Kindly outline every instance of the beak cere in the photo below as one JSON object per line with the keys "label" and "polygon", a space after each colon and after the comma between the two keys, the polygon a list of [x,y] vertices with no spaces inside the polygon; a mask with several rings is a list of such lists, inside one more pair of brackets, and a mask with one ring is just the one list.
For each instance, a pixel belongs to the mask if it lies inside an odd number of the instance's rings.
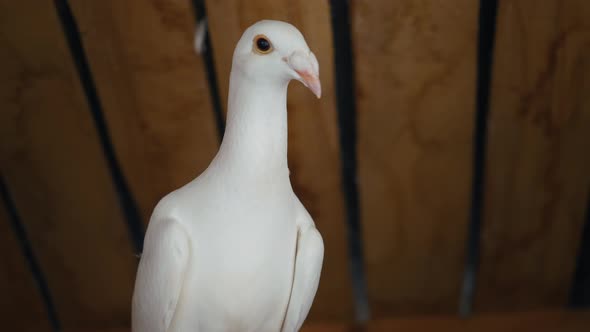
{"label": "beak cere", "polygon": [[298,80],[300,81],[315,94],[317,98],[321,98],[321,83],[319,79],[319,68],[317,60],[315,56],[312,52],[307,52],[296,51],[284,60],[299,76]]}

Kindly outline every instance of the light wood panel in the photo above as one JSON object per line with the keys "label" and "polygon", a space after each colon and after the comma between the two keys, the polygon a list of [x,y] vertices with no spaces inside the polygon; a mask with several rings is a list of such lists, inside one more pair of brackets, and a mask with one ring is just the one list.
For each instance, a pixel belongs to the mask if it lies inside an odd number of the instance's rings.
{"label": "light wood panel", "polygon": [[476,310],[520,310],[544,307],[558,307],[567,303],[581,234],[590,180],[590,2],[582,0],[561,1],[557,0],[538,2],[537,0],[500,1],[490,122],[488,161],[482,260],[476,303]]}
{"label": "light wood panel", "polygon": [[309,46],[318,58],[323,91],[323,97],[319,100],[301,84],[294,82],[289,89],[288,103],[289,131],[289,166],[291,173],[291,180],[295,191],[312,216],[324,239],[325,247],[324,266],[318,292],[310,314],[310,320],[331,319],[352,320],[352,292],[348,268],[343,200],[340,183],[339,147],[333,86],[333,54],[328,1],[257,1],[223,0],[221,1],[206,1],[212,44],[224,107],[226,106],[230,68],[233,50],[243,31],[252,24],[262,19],[276,19],[291,22],[303,33]]}
{"label": "light wood panel", "polygon": [[370,305],[374,317],[411,313],[453,313],[457,310],[463,267],[470,192],[475,70],[475,58],[478,4],[474,1],[401,0],[403,1],[354,1],[352,8],[352,26],[356,73],[359,141],[359,180],[363,234]]}
{"label": "light wood panel", "polygon": [[6,210],[2,204],[0,204],[0,292],[3,294],[0,297],[0,312],[2,312],[2,318],[3,329],[9,331],[29,331],[50,332],[50,327],[40,294],[38,291],[32,275],[26,264],[26,259],[21,250],[18,242],[13,231],[10,226],[9,218]]}
{"label": "light wood panel", "polygon": [[16,206],[29,233],[33,248],[45,273],[65,328],[99,325],[103,326],[127,324],[136,262],[126,228],[92,121],[52,1],[0,1],[0,45],[0,69],[2,76],[0,83],[0,166]]}
{"label": "light wood panel", "polygon": [[202,61],[193,49],[195,22],[190,0],[170,1],[148,1],[138,0],[126,1],[108,0],[104,1],[72,1],[71,5],[80,28],[84,44],[119,161],[146,224],[158,201],[165,195],[190,181],[205,169],[217,150],[218,140]]}

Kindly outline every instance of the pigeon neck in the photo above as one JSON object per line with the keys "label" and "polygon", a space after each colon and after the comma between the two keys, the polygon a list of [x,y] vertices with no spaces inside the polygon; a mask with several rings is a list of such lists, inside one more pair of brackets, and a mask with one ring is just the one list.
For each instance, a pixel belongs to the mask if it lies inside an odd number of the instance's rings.
{"label": "pigeon neck", "polygon": [[274,82],[255,81],[239,71],[232,71],[230,78],[227,119],[225,132],[218,156],[224,159],[224,163],[231,169],[238,170],[240,176],[255,175],[269,176],[275,174],[288,174],[287,157],[287,112],[286,105],[288,81],[278,83]]}

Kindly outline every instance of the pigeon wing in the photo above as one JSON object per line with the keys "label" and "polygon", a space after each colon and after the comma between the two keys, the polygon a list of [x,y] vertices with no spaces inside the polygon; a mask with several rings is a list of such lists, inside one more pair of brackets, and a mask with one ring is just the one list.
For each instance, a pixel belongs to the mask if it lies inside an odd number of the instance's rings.
{"label": "pigeon wing", "polygon": [[191,250],[190,239],[181,224],[173,219],[151,219],[146,235],[143,252],[140,261],[137,274],[133,298],[132,313],[132,332],[166,332],[170,330],[182,290]]}
{"label": "pigeon wing", "polygon": [[298,331],[301,327],[307,316],[313,302],[318,287],[323,261],[324,247],[322,238],[311,217],[297,198],[298,204],[298,233],[294,277],[290,298],[282,330],[284,332],[289,332]]}

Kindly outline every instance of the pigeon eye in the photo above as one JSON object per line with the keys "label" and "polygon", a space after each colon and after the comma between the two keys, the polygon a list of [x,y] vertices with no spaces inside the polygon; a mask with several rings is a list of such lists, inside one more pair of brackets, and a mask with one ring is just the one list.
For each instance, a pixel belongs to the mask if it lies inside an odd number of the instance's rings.
{"label": "pigeon eye", "polygon": [[256,52],[262,54],[266,54],[271,53],[273,49],[272,45],[266,36],[262,35],[257,35],[254,39],[254,47]]}

